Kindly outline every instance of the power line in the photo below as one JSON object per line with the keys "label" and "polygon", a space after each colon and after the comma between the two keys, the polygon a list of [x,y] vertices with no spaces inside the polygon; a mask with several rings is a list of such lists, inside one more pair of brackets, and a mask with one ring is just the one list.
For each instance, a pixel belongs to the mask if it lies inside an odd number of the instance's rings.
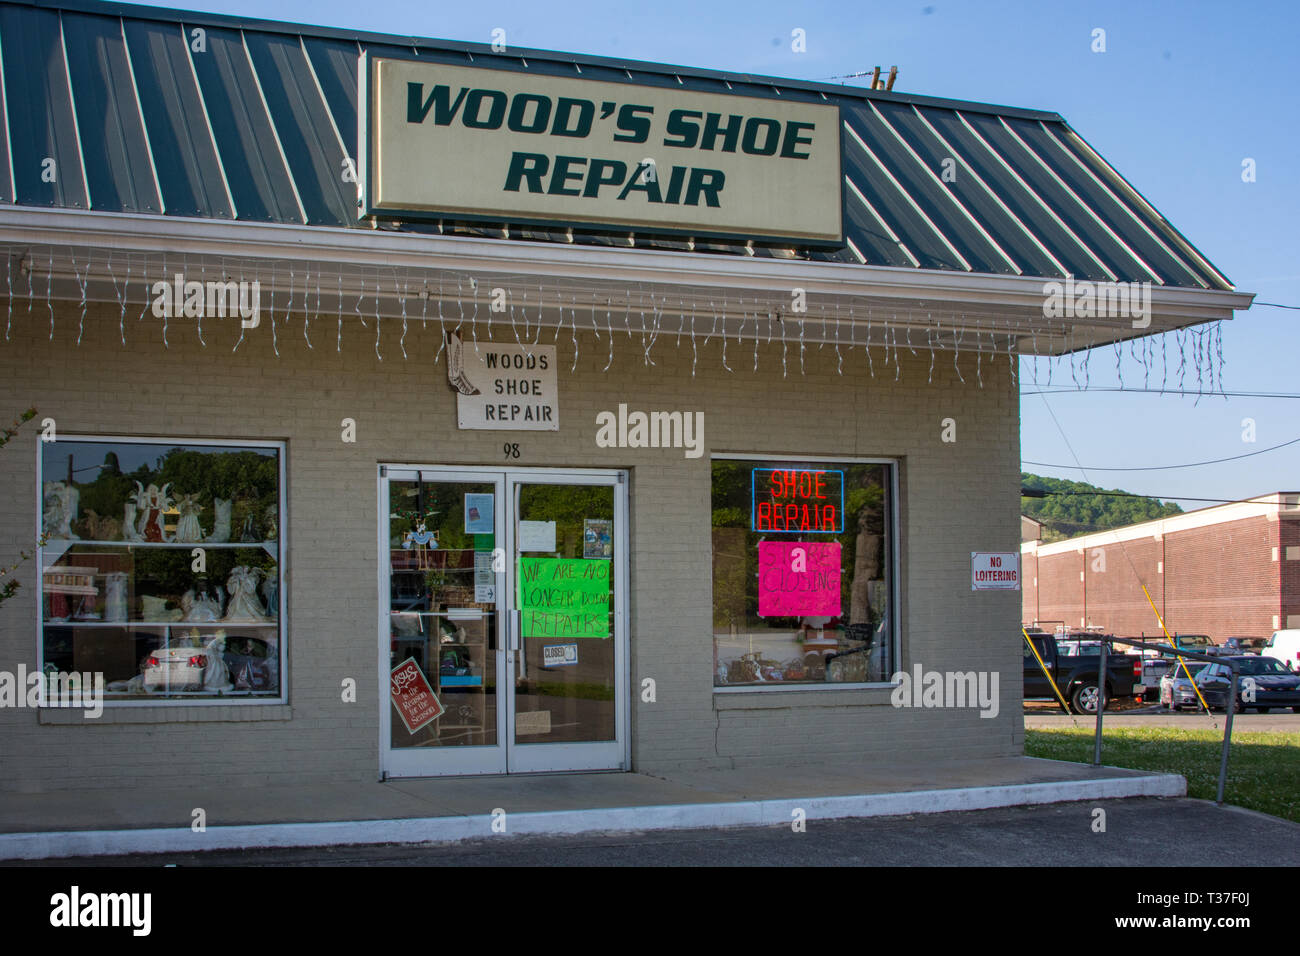
{"label": "power line", "polygon": [[1233,397],[1279,399],[1300,399],[1300,393],[1272,392],[1222,391],[1206,392],[1198,394],[1167,389],[1090,386],[1086,388],[1042,388],[1032,391],[1021,391],[1022,396],[1081,393],[1092,392],[1128,393],[1143,394],[1158,394],[1173,397]]}
{"label": "power line", "polygon": [[1265,302],[1254,301],[1251,306],[1265,306],[1293,310],[1300,310],[1300,306]]}
{"label": "power line", "polygon": [[1105,491],[1050,491],[1043,489],[1031,489],[1022,487],[1022,496],[1036,499],[1059,496],[1101,496],[1152,499],[1159,502],[1170,501],[1191,501],[1215,503],[1237,503],[1243,500],[1238,498],[1232,499],[1210,498],[1181,495],[1164,496],[1160,495],[1145,495],[1136,493]]}
{"label": "power line", "polygon": [[1084,466],[1079,464],[1073,465],[1022,460],[1022,464],[1034,465],[1040,467],[1075,469],[1082,471],[1090,470],[1107,471],[1145,471],[1172,470],[1235,461],[1271,452],[1300,442],[1300,437],[1286,442],[1257,451],[1236,456],[1204,461],[1162,466],[1128,467]]}

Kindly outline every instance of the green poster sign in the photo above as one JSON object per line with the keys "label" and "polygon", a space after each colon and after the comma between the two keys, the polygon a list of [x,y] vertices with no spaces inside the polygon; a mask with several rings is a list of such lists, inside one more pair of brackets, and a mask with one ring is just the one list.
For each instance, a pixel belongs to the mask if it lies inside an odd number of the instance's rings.
{"label": "green poster sign", "polygon": [[569,559],[522,557],[520,561],[519,598],[524,637],[609,638],[610,561],[599,559]]}

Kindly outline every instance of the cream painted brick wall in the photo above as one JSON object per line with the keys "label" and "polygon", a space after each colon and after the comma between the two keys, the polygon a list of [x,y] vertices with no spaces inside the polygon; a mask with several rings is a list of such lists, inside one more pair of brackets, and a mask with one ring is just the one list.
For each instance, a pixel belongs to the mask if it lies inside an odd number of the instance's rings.
{"label": "cream painted brick wall", "polygon": [[[267,319],[235,350],[237,323],[207,321],[203,348],[191,324],[173,319],[164,348],[159,320],[126,316],[127,347],[120,344],[118,308],[90,306],[82,344],[76,345],[79,308],[58,306],[53,343],[43,302],[29,318],[20,298],[10,342],[0,342],[0,415],[7,419],[32,403],[64,433],[287,440],[287,582],[291,719],[128,724],[48,725],[27,709],[0,709],[1,788],[31,791],[92,787],[257,785],[375,779],[379,773],[377,641],[376,466],[382,462],[499,466],[503,440],[520,443],[522,466],[625,467],[631,471],[631,683],[656,678],[657,702],[632,701],[633,766],[641,770],[814,761],[864,754],[886,762],[1010,755],[1022,749],[1018,592],[970,592],[969,551],[1019,549],[1019,405],[1006,360],[962,356],[960,384],[950,355],[938,355],[930,384],[928,354],[903,352],[901,378],[876,348],[873,379],[861,349],[845,353],[841,376],[833,346],[806,346],[790,343],[784,378],[779,346],[763,346],[755,376],[752,343],[729,343],[725,372],[718,341],[702,344],[694,377],[689,339],[662,334],[646,366],[640,336],[615,335],[614,361],[607,373],[608,339],[581,332],[577,371],[569,332],[558,337],[562,426],[558,433],[458,432],[453,402],[437,352],[437,323],[409,322],[403,361],[400,321],[384,320],[377,358],[374,331],[345,316],[341,353],[332,316],[311,322],[312,350],[304,342],[302,313],[276,323],[277,357]],[[980,719],[976,711],[894,709],[886,690],[714,695],[711,670],[710,452],[899,458],[900,462],[902,667],[1001,672],[1001,711],[996,719]],[[621,402],[633,409],[704,411],[706,457],[687,460],[679,450],[596,448],[594,415]],[[0,455],[0,562],[29,541],[35,526],[37,429],[31,424]],[[0,670],[36,664],[34,565],[18,573],[25,587],[0,610]],[[338,690],[344,677],[357,679],[359,703],[343,704]],[[340,419],[357,420],[357,444],[340,442]],[[956,418],[957,443],[940,442],[940,420]],[[515,341],[508,325],[496,337]]]}

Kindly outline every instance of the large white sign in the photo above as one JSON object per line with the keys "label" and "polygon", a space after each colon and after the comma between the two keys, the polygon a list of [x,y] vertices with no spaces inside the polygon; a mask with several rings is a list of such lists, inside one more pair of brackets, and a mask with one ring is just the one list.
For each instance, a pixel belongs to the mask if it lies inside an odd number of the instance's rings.
{"label": "large white sign", "polygon": [[458,428],[465,429],[508,430],[558,430],[558,396],[555,345],[523,345],[485,342],[465,343],[455,332],[448,332],[447,339],[449,381],[457,393]]}
{"label": "large white sign", "polygon": [[781,239],[809,243],[842,243],[840,108],[802,96],[764,98],[566,77],[368,55],[362,58],[359,133],[363,216],[428,217],[569,225],[590,224],[708,236]]}
{"label": "large white sign", "polygon": [[982,590],[995,589],[1020,590],[1020,554],[1014,553],[971,552],[972,590]]}

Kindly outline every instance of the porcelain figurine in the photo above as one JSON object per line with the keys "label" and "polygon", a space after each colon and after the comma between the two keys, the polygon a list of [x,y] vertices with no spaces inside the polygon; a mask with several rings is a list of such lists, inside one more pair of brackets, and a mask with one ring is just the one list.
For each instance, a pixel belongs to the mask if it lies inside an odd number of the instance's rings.
{"label": "porcelain figurine", "polygon": [[111,572],[106,575],[105,603],[104,618],[105,622],[124,622],[128,619],[127,596],[127,589],[128,575],[124,572]]}
{"label": "porcelain figurine", "polygon": [[205,670],[204,679],[204,690],[210,692],[226,691],[232,689],[229,671],[224,659],[224,653],[227,636],[225,630],[217,630],[212,638],[205,646],[208,653],[208,664]]}
{"label": "porcelain figurine", "polygon": [[166,606],[168,602],[165,598],[153,596],[141,596],[142,614],[143,621],[168,623],[182,620],[184,612],[180,609],[174,609],[168,610]]}
{"label": "porcelain figurine", "polygon": [[129,541],[142,541],[141,537],[137,527],[138,517],[136,505],[134,500],[128,500],[124,507],[124,516],[122,529],[124,540]]}
{"label": "porcelain figurine", "polygon": [[255,621],[262,622],[268,619],[257,597],[258,578],[263,573],[261,569],[244,566],[233,567],[226,584],[230,594],[230,599],[224,621]]}
{"label": "porcelain figurine", "polygon": [[185,622],[195,622],[212,623],[221,619],[224,594],[222,589],[218,584],[215,597],[208,593],[206,586],[201,594],[194,589],[189,590],[180,598]]}
{"label": "porcelain figurine", "polygon": [[79,536],[72,531],[71,524],[77,517],[79,501],[79,490],[62,481],[44,482],[43,490],[44,512],[44,532],[50,538],[57,538],[79,540]]}
{"label": "porcelain figurine", "polygon": [[180,495],[176,500],[176,506],[179,513],[179,518],[173,540],[177,542],[194,543],[203,541],[203,533],[199,518],[202,507],[197,501],[197,494]]}
{"label": "porcelain figurine", "polygon": [[212,533],[208,536],[207,541],[213,543],[224,543],[230,541],[231,527],[231,517],[232,501],[228,499],[214,498],[213,508],[214,512],[214,525]]}
{"label": "porcelain figurine", "polygon": [[147,489],[143,488],[140,482],[136,481],[135,501],[137,510],[142,516],[139,530],[142,541],[159,543],[171,540],[167,535],[164,525],[164,515],[173,506],[173,499],[168,493],[171,483],[165,484],[161,490],[154,484],[150,484]]}
{"label": "porcelain figurine", "polygon": [[278,517],[278,505],[272,504],[268,508],[265,514],[266,540],[273,540],[277,537]]}
{"label": "porcelain figurine", "polygon": [[111,541],[116,540],[120,532],[119,522],[115,519],[107,517],[101,517],[93,510],[88,509],[83,522],[83,528],[89,540],[96,541]]}
{"label": "porcelain figurine", "polygon": [[265,610],[270,618],[278,618],[279,605],[278,600],[278,575],[267,573],[261,587],[260,591],[265,603]]}
{"label": "porcelain figurine", "polygon": [[241,543],[256,543],[260,541],[255,528],[254,515],[250,512],[246,517],[241,532]]}

